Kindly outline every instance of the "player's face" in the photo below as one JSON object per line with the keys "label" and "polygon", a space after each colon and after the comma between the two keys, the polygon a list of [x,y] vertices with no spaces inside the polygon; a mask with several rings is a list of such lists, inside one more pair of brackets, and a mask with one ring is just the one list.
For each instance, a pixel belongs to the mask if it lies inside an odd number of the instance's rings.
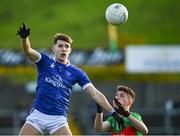
{"label": "player's face", "polygon": [[57,40],[57,43],[53,46],[52,50],[53,48],[53,51],[55,54],[56,59],[62,63],[66,64],[68,61],[68,57],[71,51],[71,46],[68,42],[61,40]]}
{"label": "player's face", "polygon": [[[116,100],[124,107],[130,106],[131,102],[132,104],[132,100],[131,96],[126,93],[122,91],[117,91],[115,97]],[[113,102],[114,107],[116,105],[114,101]]]}

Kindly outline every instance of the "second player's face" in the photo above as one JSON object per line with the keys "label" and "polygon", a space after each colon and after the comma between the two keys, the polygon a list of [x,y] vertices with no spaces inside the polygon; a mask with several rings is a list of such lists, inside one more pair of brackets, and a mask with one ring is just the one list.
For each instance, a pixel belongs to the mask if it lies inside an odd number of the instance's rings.
{"label": "second player's face", "polygon": [[[126,93],[122,91],[117,91],[115,97],[116,100],[124,107],[130,106],[129,105],[131,100],[130,96]],[[113,100],[113,105],[116,105],[114,101]]]}
{"label": "second player's face", "polygon": [[71,51],[71,45],[67,42],[62,40],[58,40],[56,45],[53,46],[53,50],[55,54],[56,59],[62,63],[66,64],[68,61],[68,57]]}

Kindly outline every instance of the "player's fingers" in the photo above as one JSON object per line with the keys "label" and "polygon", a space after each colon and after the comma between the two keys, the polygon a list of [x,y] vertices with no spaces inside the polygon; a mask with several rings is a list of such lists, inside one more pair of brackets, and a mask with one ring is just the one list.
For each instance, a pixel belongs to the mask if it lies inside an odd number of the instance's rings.
{"label": "player's fingers", "polygon": [[115,97],[114,100],[117,106],[120,107],[122,106],[120,102],[118,102],[118,101]]}
{"label": "player's fingers", "polygon": [[19,31],[20,31],[24,28],[21,27],[19,27]]}
{"label": "player's fingers", "polygon": [[18,31],[16,35],[19,35],[20,33],[20,31]]}
{"label": "player's fingers", "polygon": [[24,22],[23,23],[23,29],[26,29],[26,26]]}

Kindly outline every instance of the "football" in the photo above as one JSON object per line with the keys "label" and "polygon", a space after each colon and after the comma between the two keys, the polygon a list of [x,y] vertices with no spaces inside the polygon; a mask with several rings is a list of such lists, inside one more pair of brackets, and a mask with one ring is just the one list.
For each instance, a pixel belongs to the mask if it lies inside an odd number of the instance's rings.
{"label": "football", "polygon": [[110,5],[109,5],[106,10],[105,15],[106,19],[108,23],[116,26],[123,24],[127,21],[128,17],[128,12],[127,8],[123,5],[119,3],[114,3]]}

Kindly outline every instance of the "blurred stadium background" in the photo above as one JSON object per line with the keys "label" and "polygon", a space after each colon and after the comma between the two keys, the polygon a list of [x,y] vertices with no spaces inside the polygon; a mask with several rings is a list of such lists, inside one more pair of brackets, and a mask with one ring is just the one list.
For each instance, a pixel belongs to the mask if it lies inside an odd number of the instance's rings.
{"label": "blurred stadium background", "polygon": [[[0,134],[18,134],[20,128],[24,122],[35,95],[36,78],[37,78],[36,68],[26,59],[21,50],[20,40],[16,35],[19,26],[24,22],[31,28],[31,32],[30,39],[33,47],[46,53],[52,55],[50,49],[53,43],[53,35],[57,32],[62,32],[71,35],[74,40],[73,47],[73,52],[70,57],[71,62],[77,65],[87,72],[90,78],[97,88],[103,92],[110,102],[111,102],[115,92],[116,84],[126,85],[134,89],[137,95],[136,101],[131,110],[136,111],[140,113],[149,129],[149,134],[159,134],[163,135],[170,134],[180,134],[180,38],[180,33],[179,29],[180,19],[180,0],[153,0],[149,1],[139,0],[128,1],[118,0],[119,1],[111,0],[38,0],[20,0],[16,1],[8,0],[0,0]],[[69,113],[69,119],[71,128],[74,134],[84,135],[87,134],[104,134],[102,133],[96,133],[93,128],[93,123],[96,110],[95,103],[76,85],[71,98]],[[127,23],[118,27],[107,25],[104,15],[106,7],[110,4],[115,2],[122,3],[128,8],[129,16]]]}

